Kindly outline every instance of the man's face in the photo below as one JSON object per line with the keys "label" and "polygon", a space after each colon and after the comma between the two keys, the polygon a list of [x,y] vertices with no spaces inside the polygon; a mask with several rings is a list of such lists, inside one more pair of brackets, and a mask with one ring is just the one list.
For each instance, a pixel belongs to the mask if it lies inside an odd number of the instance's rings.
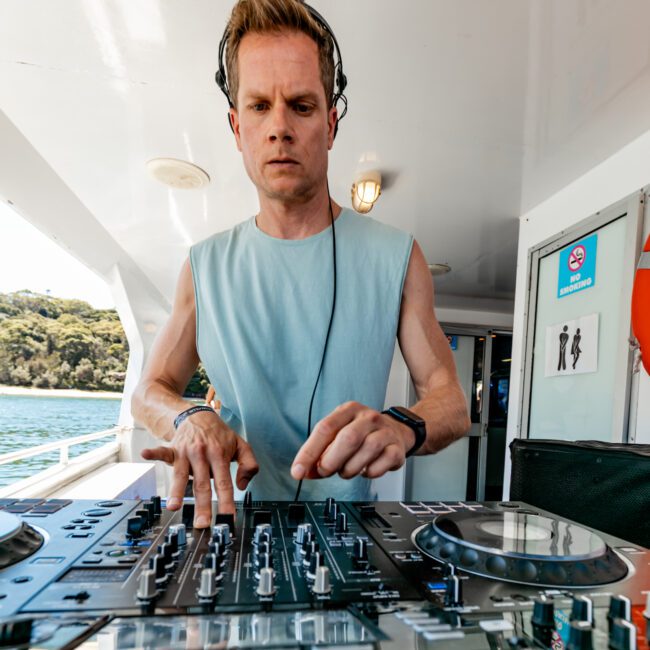
{"label": "man's face", "polygon": [[248,33],[241,41],[238,53],[239,86],[237,100],[237,109],[231,109],[231,117],[238,148],[242,152],[245,167],[249,176],[258,189],[268,197],[290,202],[303,202],[312,197],[326,177],[328,152],[333,143],[336,109],[329,109],[321,79],[317,44],[302,32],[285,31],[280,33]]}

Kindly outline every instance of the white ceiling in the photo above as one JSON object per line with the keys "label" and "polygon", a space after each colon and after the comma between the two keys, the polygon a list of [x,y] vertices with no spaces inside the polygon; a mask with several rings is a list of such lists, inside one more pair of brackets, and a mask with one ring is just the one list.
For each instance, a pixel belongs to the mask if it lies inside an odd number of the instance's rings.
{"label": "white ceiling", "polygon": [[[370,217],[413,231],[430,262],[448,262],[453,272],[435,281],[439,294],[509,300],[514,294],[518,217],[650,128],[650,47],[645,32],[650,21],[648,0],[313,0],[338,35],[348,79],[349,114],[342,123],[330,162],[330,186],[335,199],[347,206],[354,173],[363,166],[380,168],[389,182]],[[0,7],[0,107],[69,188],[167,299],[171,299],[177,273],[191,243],[231,226],[257,211],[256,194],[244,171],[225,118],[226,102],[214,82],[217,47],[231,4],[231,0],[87,0],[2,0]],[[148,177],[144,162],[159,155],[189,160],[204,168],[213,180],[205,191],[172,191]]]}

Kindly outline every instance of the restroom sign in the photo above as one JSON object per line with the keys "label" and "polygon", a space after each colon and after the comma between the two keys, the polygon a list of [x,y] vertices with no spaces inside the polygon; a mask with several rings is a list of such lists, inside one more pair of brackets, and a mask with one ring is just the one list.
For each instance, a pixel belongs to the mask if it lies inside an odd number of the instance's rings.
{"label": "restroom sign", "polygon": [[595,286],[596,264],[598,234],[593,234],[586,238],[572,244],[561,251],[559,257],[558,289],[557,297],[561,298]]}

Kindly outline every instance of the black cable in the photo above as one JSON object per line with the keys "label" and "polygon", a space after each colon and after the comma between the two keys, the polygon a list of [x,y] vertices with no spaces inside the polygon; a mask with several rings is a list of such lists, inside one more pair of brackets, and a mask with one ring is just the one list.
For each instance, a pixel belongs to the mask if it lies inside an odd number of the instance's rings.
{"label": "black cable", "polygon": [[[333,273],[333,290],[332,307],[320,364],[316,380],[313,389],[309,405],[307,429],[307,439],[311,432],[311,424],[313,404],[318,384],[321,376],[329,340],[332,326],[335,309],[337,292],[337,276],[336,253],[336,241],[334,220],[332,206],[332,202],[329,191],[329,185],[327,184],[329,208],[331,221],[332,235]],[[294,502],[299,500],[303,479],[300,479],[294,499]]]}

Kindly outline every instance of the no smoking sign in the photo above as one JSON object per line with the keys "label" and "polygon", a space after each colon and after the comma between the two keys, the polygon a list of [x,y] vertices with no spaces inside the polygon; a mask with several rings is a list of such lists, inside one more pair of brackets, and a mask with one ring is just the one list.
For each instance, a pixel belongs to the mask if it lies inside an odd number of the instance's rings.
{"label": "no smoking sign", "polygon": [[595,283],[596,271],[596,261],[598,234],[593,234],[586,238],[574,243],[559,252],[558,290],[557,297],[562,298],[580,291],[593,287]]}
{"label": "no smoking sign", "polygon": [[568,264],[569,268],[572,272],[578,271],[583,265],[585,261],[586,257],[586,250],[584,246],[580,244],[574,247],[569,254]]}

